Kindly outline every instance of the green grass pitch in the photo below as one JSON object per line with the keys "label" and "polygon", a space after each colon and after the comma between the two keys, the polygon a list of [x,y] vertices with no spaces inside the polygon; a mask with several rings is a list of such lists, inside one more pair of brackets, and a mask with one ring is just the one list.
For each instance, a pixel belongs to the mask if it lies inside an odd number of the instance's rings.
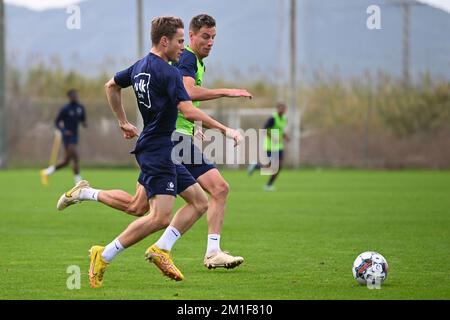
{"label": "green grass pitch", "polygon": [[[160,236],[160,231],[119,255],[106,271],[103,289],[91,289],[88,284],[88,249],[95,244],[107,244],[132,221],[133,217],[94,202],[85,202],[60,212],[54,208],[59,195],[73,185],[70,170],[59,171],[51,177],[49,188],[40,187],[38,170],[12,170],[0,172],[0,299],[276,299],[450,299],[450,171],[398,171],[306,170],[281,172],[275,192],[263,192],[262,187],[267,178],[256,174],[249,179],[244,171],[223,171],[231,187],[222,236],[222,249],[245,257],[244,265],[232,270],[208,270],[202,265],[206,242],[206,219],[202,218],[173,248],[174,260],[187,278],[181,282],[169,281],[158,270],[144,260],[144,250]],[[368,250],[378,251],[388,259],[390,273],[381,290],[371,290],[356,283],[351,274],[352,263],[358,254]],[[121,188],[133,194],[137,175],[137,170],[83,170],[82,174],[95,188]],[[81,268],[81,289],[69,290],[66,285],[68,277],[67,268],[73,264]],[[183,203],[177,198],[177,208]]]}

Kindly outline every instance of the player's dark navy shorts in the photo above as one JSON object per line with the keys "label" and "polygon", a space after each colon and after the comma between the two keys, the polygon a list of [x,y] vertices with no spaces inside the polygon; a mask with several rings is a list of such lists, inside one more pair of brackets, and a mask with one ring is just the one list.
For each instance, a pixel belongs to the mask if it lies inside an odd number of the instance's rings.
{"label": "player's dark navy shorts", "polygon": [[131,153],[134,153],[141,170],[138,181],[146,190],[148,198],[158,195],[175,195],[182,192],[190,186],[196,183],[195,179],[191,175],[184,166],[174,163],[171,158],[171,153],[173,145],[169,138],[168,141],[158,142],[148,144],[143,148],[137,149]]}
{"label": "player's dark navy shorts", "polygon": [[284,153],[283,151],[285,150],[271,151],[267,150],[267,156],[271,159],[276,159],[283,160]]}
{"label": "player's dark navy shorts", "polygon": [[175,131],[172,135],[172,140],[174,143],[174,153],[176,157],[178,162],[183,164],[184,166],[196,180],[202,175],[208,171],[215,168],[214,164],[205,157],[202,152],[198,147],[194,145],[192,136],[186,135]]}
{"label": "player's dark navy shorts", "polygon": [[77,135],[73,135],[67,136],[68,135],[63,135],[63,143],[66,147],[70,144],[77,144],[78,142],[78,137]]}

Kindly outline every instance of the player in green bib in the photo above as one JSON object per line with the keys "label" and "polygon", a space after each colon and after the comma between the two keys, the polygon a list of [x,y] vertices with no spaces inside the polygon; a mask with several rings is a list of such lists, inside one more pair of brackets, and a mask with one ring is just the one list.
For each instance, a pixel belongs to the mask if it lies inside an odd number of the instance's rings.
{"label": "player in green bib", "polygon": [[[184,49],[191,53],[190,55],[194,57],[190,57],[185,60],[192,60],[195,58],[196,64],[196,68],[192,68],[192,70],[195,70],[195,86],[201,87],[203,81],[203,77],[205,70],[205,66],[202,60],[201,61],[191,48],[188,46]],[[176,125],[176,131],[183,134],[188,135],[192,135],[194,131],[194,125],[191,121],[187,120],[180,111],[178,114]],[[200,100],[193,100],[193,105],[198,108],[200,105]],[[179,63],[175,65],[180,69],[183,68],[188,69]]]}
{"label": "player in green bib", "polygon": [[[220,245],[221,232],[224,219],[225,207],[229,191],[229,186],[218,170],[202,153],[193,143],[194,125],[179,112],[176,124],[176,131],[173,136],[174,143],[189,143],[191,150],[191,161],[183,160],[183,164],[206,192],[210,195],[207,214],[208,230],[207,247],[204,260],[204,265],[209,268],[223,267],[228,268],[234,268],[244,261],[243,257],[233,255],[221,250]],[[200,101],[210,100],[225,97],[238,97],[251,98],[252,96],[248,91],[240,89],[211,89],[202,87],[205,70],[204,58],[208,57],[213,46],[216,33],[216,24],[214,18],[205,14],[200,14],[191,19],[189,30],[189,44],[182,54],[178,63],[173,65],[179,69],[183,79],[184,85],[195,106],[200,108]],[[201,163],[195,165],[193,159],[201,159]]]}
{"label": "player in green bib", "polygon": [[[277,109],[267,121],[264,127],[267,131],[267,135],[264,141],[264,148],[271,161],[278,161],[278,171],[271,176],[268,182],[264,187],[264,190],[269,191],[275,190],[273,185],[281,170],[283,161],[284,151],[284,140],[288,141],[289,139],[285,132],[287,121],[285,113],[286,111],[286,105],[283,103],[277,103]],[[255,170],[261,168],[260,164],[249,165],[248,172],[250,176]]]}

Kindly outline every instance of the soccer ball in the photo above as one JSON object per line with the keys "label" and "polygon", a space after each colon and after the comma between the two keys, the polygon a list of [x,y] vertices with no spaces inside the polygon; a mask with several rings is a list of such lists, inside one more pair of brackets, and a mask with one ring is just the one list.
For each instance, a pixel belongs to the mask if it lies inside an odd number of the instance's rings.
{"label": "soccer ball", "polygon": [[367,251],[360,254],[355,260],[353,266],[353,277],[361,284],[367,284],[368,282],[374,284],[376,283],[381,284],[386,280],[388,273],[388,264],[385,258],[380,254],[376,252],[371,251]]}

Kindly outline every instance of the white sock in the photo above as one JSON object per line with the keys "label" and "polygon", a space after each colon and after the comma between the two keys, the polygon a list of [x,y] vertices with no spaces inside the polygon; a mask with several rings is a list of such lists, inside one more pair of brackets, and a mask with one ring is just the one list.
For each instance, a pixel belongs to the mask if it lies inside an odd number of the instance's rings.
{"label": "white sock", "polygon": [[161,249],[168,250],[170,251],[177,240],[181,237],[181,233],[175,228],[172,226],[168,226],[162,235],[156,243],[154,244]]}
{"label": "white sock", "polygon": [[80,193],[80,200],[85,200],[98,201],[98,195],[101,190],[90,188],[83,188]]}
{"label": "white sock", "polygon": [[53,165],[51,166],[50,166],[46,169],[44,171],[46,175],[50,175],[55,172],[55,166]]}
{"label": "white sock", "polygon": [[102,259],[103,257],[104,261],[109,263],[110,262],[114,259],[116,255],[125,249],[120,242],[117,237],[117,239],[116,239],[106,246],[102,254]]}
{"label": "white sock", "polygon": [[75,175],[74,178],[75,183],[77,183],[82,180],[82,177],[79,175]]}
{"label": "white sock", "polygon": [[220,246],[220,235],[218,234],[208,234],[207,250],[206,253],[208,255],[215,252],[220,251],[221,251]]}

